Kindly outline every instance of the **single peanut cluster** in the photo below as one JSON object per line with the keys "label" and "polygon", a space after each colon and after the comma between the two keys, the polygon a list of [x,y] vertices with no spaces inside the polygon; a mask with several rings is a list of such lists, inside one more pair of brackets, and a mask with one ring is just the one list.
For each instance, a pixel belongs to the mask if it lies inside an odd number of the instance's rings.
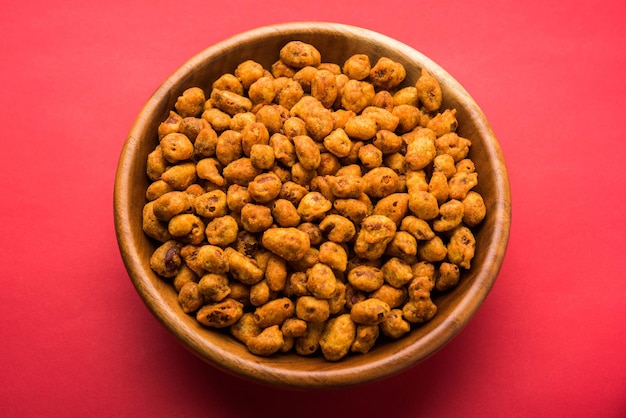
{"label": "single peanut cluster", "polygon": [[333,362],[351,353],[368,353],[379,339],[398,339],[438,312],[430,294],[454,288],[474,257],[475,241],[471,228],[481,223],[487,212],[481,195],[473,190],[479,177],[469,156],[471,141],[457,134],[456,109],[442,109],[442,92],[438,82],[424,69],[414,85],[403,84],[407,73],[403,64],[384,57],[373,63],[367,55],[357,54],[340,64],[323,62],[319,50],[309,44],[294,40],[283,47],[276,62],[268,69],[250,59],[217,79],[207,91],[197,86],[185,90],[158,129],[158,143],[147,159],[147,175],[152,182],[146,190],[147,203],[143,210],[143,230],[160,244],[149,261],[157,275],[172,281],[182,310],[207,327],[227,329],[253,353],[263,356],[293,350],[304,357],[319,352]]}

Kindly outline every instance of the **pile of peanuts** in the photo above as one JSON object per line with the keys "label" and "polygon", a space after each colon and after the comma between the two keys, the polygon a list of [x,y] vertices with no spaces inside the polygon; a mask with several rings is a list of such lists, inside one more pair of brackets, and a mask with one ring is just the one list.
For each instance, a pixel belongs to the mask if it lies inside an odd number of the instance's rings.
{"label": "pile of peanuts", "polygon": [[432,292],[445,292],[457,285],[463,269],[469,269],[475,252],[475,240],[471,228],[481,223],[486,214],[484,200],[474,189],[479,180],[473,162],[468,157],[471,141],[457,134],[456,109],[442,109],[442,90],[436,79],[423,69],[415,85],[402,85],[407,73],[402,63],[383,57],[373,65],[368,55],[354,54],[341,65],[322,62],[320,52],[311,44],[293,40],[285,45],[269,70],[249,59],[214,81],[207,96],[200,86],[186,89],[158,130],[158,143],[146,160],[149,180],[143,212],[143,231],[159,243],[150,260],[151,268],[162,278],[173,282],[181,309],[206,327],[226,329],[254,354],[265,356],[292,351],[307,357],[320,352],[328,361],[337,361],[351,353],[368,353],[378,340],[396,340],[435,315],[438,309],[431,299]]}

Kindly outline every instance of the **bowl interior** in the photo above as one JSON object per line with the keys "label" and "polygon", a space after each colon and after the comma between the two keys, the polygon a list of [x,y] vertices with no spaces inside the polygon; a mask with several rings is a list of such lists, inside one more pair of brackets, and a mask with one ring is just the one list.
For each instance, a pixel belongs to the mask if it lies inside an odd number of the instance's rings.
{"label": "bowl interior", "polygon": [[[507,245],[510,223],[510,199],[507,173],[498,143],[482,112],[461,85],[435,63],[414,49],[383,35],[359,28],[331,23],[295,23],[265,27],[241,34],[208,48],[187,62],[162,85],[147,102],[129,133],[119,161],[115,187],[115,224],[121,253],[131,280],[147,306],[161,323],[194,353],[215,366],[229,373],[262,383],[291,388],[325,388],[361,384],[393,375],[432,355],[458,333],[481,305],[496,279]],[[433,298],[438,307],[438,315],[398,341],[376,345],[368,355],[353,355],[333,364],[319,356],[306,358],[292,354],[283,354],[263,359],[252,354],[244,346],[226,334],[207,329],[198,324],[193,316],[186,315],[179,308],[175,291],[170,284],[157,277],[150,269],[148,260],[156,245],[143,234],[141,222],[145,191],[149,181],[146,176],[146,159],[157,143],[157,127],[167,116],[179,95],[188,87],[199,86],[209,93],[212,82],[224,73],[232,73],[236,65],[247,59],[253,59],[268,68],[277,60],[280,48],[290,40],[299,40],[313,44],[320,50],[324,62],[342,63],[350,56],[357,53],[367,54],[373,62],[384,56],[403,63],[407,70],[406,85],[414,84],[423,66],[440,81],[444,95],[444,107],[457,109],[458,133],[472,141],[471,156],[479,174],[479,184],[476,189],[484,197],[488,216],[475,231],[477,246],[472,268],[464,273],[457,287],[451,291]]]}

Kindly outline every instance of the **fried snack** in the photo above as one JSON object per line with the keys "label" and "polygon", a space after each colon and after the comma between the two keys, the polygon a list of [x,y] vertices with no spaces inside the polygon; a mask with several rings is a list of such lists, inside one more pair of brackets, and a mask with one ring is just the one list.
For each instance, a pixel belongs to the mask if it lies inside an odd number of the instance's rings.
{"label": "fried snack", "polygon": [[147,186],[141,220],[144,233],[157,244],[149,263],[156,274],[172,283],[182,312],[195,316],[197,321],[208,328],[224,328],[256,355],[269,356],[291,351],[303,356],[319,355],[329,361],[369,352],[383,334],[386,340],[398,339],[437,314],[436,294],[452,290],[463,278],[462,271],[471,268],[477,243],[471,228],[479,227],[487,215],[487,207],[477,188],[478,172],[470,156],[471,140],[464,137],[455,108],[444,108],[440,83],[425,68],[412,86],[402,63],[380,56],[374,64],[367,55],[355,54],[341,63],[324,62],[314,45],[295,40],[285,44],[269,69],[250,59],[209,83],[206,90],[195,86],[184,91],[155,131],[155,146],[146,160]]}

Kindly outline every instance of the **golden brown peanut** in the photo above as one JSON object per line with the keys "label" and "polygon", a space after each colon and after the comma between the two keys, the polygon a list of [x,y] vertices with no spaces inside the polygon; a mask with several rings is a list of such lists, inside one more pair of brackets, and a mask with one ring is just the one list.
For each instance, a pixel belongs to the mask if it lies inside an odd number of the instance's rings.
{"label": "golden brown peanut", "polygon": [[196,158],[197,159],[215,156],[218,142],[219,141],[217,133],[211,126],[209,126],[202,129],[198,134],[195,140],[193,145],[194,149],[193,153]]}
{"label": "golden brown peanut", "polygon": [[362,54],[355,54],[347,59],[344,63],[342,70],[345,75],[352,79],[359,80],[363,80],[368,77],[371,69],[371,65],[370,60],[368,55]]}
{"label": "golden brown peanut", "polygon": [[445,174],[442,172],[434,171],[431,176],[428,187],[428,192],[432,194],[436,198],[439,205],[440,205],[447,201],[449,196],[449,188],[448,181]]}
{"label": "golden brown peanut", "polygon": [[229,286],[229,282],[228,277],[224,274],[207,273],[201,277],[198,283],[198,290],[204,297],[207,301],[214,302],[219,302],[231,294],[231,289]]}
{"label": "golden brown peanut", "polygon": [[323,143],[327,150],[334,155],[341,158],[349,155],[352,148],[352,142],[343,128],[337,128],[324,138]]}
{"label": "golden brown peanut", "polygon": [[355,140],[368,140],[374,137],[378,129],[375,119],[364,114],[360,114],[348,120],[347,121],[344,128],[345,133],[351,138]]}
{"label": "golden brown peanut", "polygon": [[288,137],[282,134],[276,133],[271,136],[269,143],[273,150],[275,159],[279,162],[287,167],[291,167],[297,162],[297,157],[294,144]]}
{"label": "golden brown peanut", "polygon": [[412,86],[408,86],[396,91],[393,95],[393,104],[397,106],[397,105],[408,104],[406,105],[418,106],[419,99],[418,94],[416,87]]}
{"label": "golden brown peanut", "polygon": [[331,214],[327,216],[320,222],[319,227],[322,232],[326,237],[330,241],[338,243],[348,242],[356,235],[356,228],[350,220],[340,215]]}
{"label": "golden brown peanut", "polygon": [[382,271],[376,267],[364,265],[361,265],[349,270],[347,278],[349,283],[356,289],[366,292],[373,292],[380,288],[384,284],[384,279]]}
{"label": "golden brown peanut", "polygon": [[220,187],[224,185],[225,181],[221,174],[222,169],[221,165],[217,159],[211,158],[203,158],[197,162],[196,167],[197,176],[202,179],[208,180],[215,185]]}
{"label": "golden brown peanut", "polygon": [[468,270],[471,266],[471,261],[475,254],[476,241],[470,229],[464,226],[458,226],[453,232],[447,247],[447,253],[449,261]]}
{"label": "golden brown peanut", "polygon": [[315,298],[314,296],[305,295],[299,297],[296,302],[296,315],[297,317],[310,323],[320,323],[327,320],[330,314],[329,305],[328,300]]}
{"label": "golden brown peanut", "polygon": [[189,313],[194,312],[202,306],[204,302],[204,297],[199,291],[197,283],[193,282],[187,282],[181,289],[178,295],[177,299],[180,306],[184,313]]}
{"label": "golden brown peanut", "polygon": [[228,271],[233,278],[247,285],[253,285],[261,281],[264,276],[264,272],[258,265],[257,261],[231,248],[227,248],[225,252],[227,256],[228,267]]}
{"label": "golden brown peanut", "polygon": [[387,167],[377,167],[367,172],[363,177],[363,181],[365,185],[364,192],[371,197],[376,198],[381,198],[389,195],[395,192],[397,189],[399,179],[397,174],[391,169]]}
{"label": "golden brown peanut", "polygon": [[426,221],[417,217],[413,216],[406,216],[402,221],[400,226],[400,230],[405,231],[411,234],[416,239],[420,241],[428,240],[434,237],[435,235],[430,226]]}
{"label": "golden brown peanut", "polygon": [[347,267],[348,255],[345,249],[340,245],[334,242],[330,241],[326,241],[321,244],[319,251],[319,261],[327,265],[335,270],[341,271],[345,271]]}
{"label": "golden brown peanut", "polygon": [[292,109],[299,101],[304,95],[304,91],[301,85],[296,81],[289,78],[286,82],[280,83],[275,80],[275,84],[278,88],[278,90],[275,98],[275,102],[282,107],[288,110]]}
{"label": "golden brown peanut", "polygon": [[433,223],[433,229],[438,232],[449,231],[459,226],[463,218],[464,212],[464,206],[462,202],[458,200],[452,199],[440,206],[440,218],[435,220]]}
{"label": "golden brown peanut", "polygon": [[371,104],[372,100],[374,99],[375,93],[374,87],[369,83],[363,81],[359,81],[354,79],[349,79],[340,92],[341,100],[341,106],[348,111],[352,111],[358,114],[364,109]]}
{"label": "golden brown peanut", "polygon": [[391,220],[385,216],[379,215],[372,215],[367,217],[362,221],[360,230],[358,233],[354,249],[355,252],[358,257],[370,260],[379,259],[384,253],[388,244],[394,237],[396,230],[396,224]]}
{"label": "golden brown peanut", "polygon": [[289,117],[289,109],[279,104],[271,104],[267,105],[261,105],[258,109],[254,109],[256,117],[256,121],[266,126],[267,130],[270,135],[281,132],[284,123]]}
{"label": "golden brown peanut", "polygon": [[442,262],[439,268],[437,278],[436,277],[435,290],[443,292],[455,287],[458,283],[460,276],[460,271],[457,265],[452,263]]}
{"label": "golden brown peanut", "polygon": [[235,323],[230,326],[230,330],[233,336],[246,345],[251,338],[256,336],[261,333],[262,329],[257,325],[252,312],[245,312]]}
{"label": "golden brown peanut", "polygon": [[433,130],[437,137],[438,137],[451,132],[454,132],[458,126],[458,122],[456,118],[456,109],[447,109],[440,113],[428,121],[427,128]]}
{"label": "golden brown peanut", "polygon": [[208,327],[221,328],[229,327],[238,321],[243,316],[243,305],[239,302],[230,298],[225,298],[224,300],[213,304],[209,304],[204,306],[199,309],[196,315],[196,318],[199,323]]}
{"label": "golden brown peanut", "polygon": [[308,187],[313,179],[316,177],[316,171],[307,169],[304,168],[301,163],[297,162],[291,167],[291,180],[296,183],[304,187]]}
{"label": "golden brown peanut", "polygon": [[271,209],[271,214],[275,222],[279,225],[283,227],[295,227],[299,225],[301,220],[300,216],[297,211],[295,207],[289,200],[283,199],[278,199],[273,202]]}
{"label": "golden brown peanut", "polygon": [[426,322],[433,318],[437,311],[437,307],[428,296],[415,300],[411,300],[404,305],[402,309],[403,318],[412,323],[421,323]]}
{"label": "golden brown peanut", "polygon": [[196,178],[196,173],[195,164],[192,162],[185,162],[187,163],[178,164],[167,168],[161,175],[161,179],[165,182],[174,190],[180,191],[184,190],[191,185]]}
{"label": "golden brown peanut", "polygon": [[273,78],[263,76],[258,79],[253,83],[249,86],[248,95],[253,104],[270,104],[273,102],[277,92],[276,89]]}
{"label": "golden brown peanut", "polygon": [[306,271],[307,277],[307,290],[315,297],[319,299],[330,299],[334,294],[336,286],[336,279],[334,274],[328,265],[321,263],[316,263]]}
{"label": "golden brown peanut", "polygon": [[472,160],[468,158],[465,158],[456,163],[455,168],[456,166],[456,172],[460,172],[473,173],[475,172],[475,166]]}
{"label": "golden brown peanut", "polygon": [[355,199],[336,199],[333,204],[334,209],[338,212],[338,214],[347,218],[355,224],[360,224],[363,219],[370,214],[368,207],[365,203],[359,200]]}
{"label": "golden brown peanut", "polygon": [[320,164],[317,170],[318,176],[322,177],[327,176],[331,176],[335,175],[337,171],[341,168],[341,164],[336,156],[328,152],[321,152],[320,157]]}
{"label": "golden brown peanut", "polygon": [[213,190],[202,195],[196,198],[194,204],[195,211],[198,215],[208,219],[212,219],[224,216],[227,214],[228,210],[226,193],[220,190]]}
{"label": "golden brown peanut", "polygon": [[146,192],[146,200],[151,201],[158,199],[159,197],[168,192],[173,191],[169,185],[162,180],[158,180],[153,182],[147,187]]}
{"label": "golden brown peanut", "polygon": [[316,144],[309,136],[304,135],[300,135],[293,138],[293,141],[297,158],[301,165],[308,170],[314,170],[318,168],[321,162],[320,151]]}
{"label": "golden brown peanut", "polygon": [[321,219],[332,207],[332,203],[319,192],[308,192],[301,200],[297,207],[297,211],[301,218],[305,222],[309,222]]}
{"label": "golden brown peanut", "polygon": [[248,98],[234,92],[228,91],[227,90],[213,89],[210,96],[210,100],[215,107],[232,116],[236,114],[250,111],[252,107],[252,102]]}
{"label": "golden brown peanut", "polygon": [[427,191],[419,191],[414,193],[410,193],[408,206],[410,211],[417,217],[427,221],[436,218],[439,214],[439,208],[436,197]]}
{"label": "golden brown peanut", "polygon": [[385,254],[393,257],[398,257],[402,259],[406,259],[417,254],[417,241],[415,237],[409,233],[405,231],[397,231],[392,239],[388,245],[386,249]]}
{"label": "golden brown peanut", "polygon": [[265,70],[261,64],[252,60],[246,60],[238,65],[235,70],[234,75],[238,78],[242,85],[244,89],[249,89],[251,85],[255,82],[265,74]]}
{"label": "golden brown peanut", "polygon": [[264,328],[275,325],[280,325],[288,318],[292,317],[295,313],[295,305],[287,296],[270,301],[263,305],[256,308],[254,312],[254,317],[256,322],[259,327]]}
{"label": "golden brown peanut", "polygon": [[222,75],[216,80],[212,83],[212,89],[224,90],[235,93],[239,95],[244,95],[244,90],[243,86],[238,78],[233,74],[227,73]]}
{"label": "golden brown peanut", "polygon": [[443,154],[447,154],[453,157],[454,161],[458,162],[467,157],[472,142],[468,139],[460,136],[453,132],[436,138],[435,143],[438,155]]}
{"label": "golden brown peanut", "polygon": [[331,72],[327,70],[322,69],[315,72],[310,84],[311,95],[321,102],[324,107],[329,108],[333,105],[338,95],[338,89],[335,75]]}
{"label": "golden brown peanut", "polygon": [[437,154],[437,150],[435,146],[435,137],[433,132],[425,128],[422,128],[405,135],[403,137],[408,143],[405,159],[406,163],[411,170],[421,170],[431,163]]}
{"label": "golden brown peanut", "polygon": [[291,41],[282,47],[279,53],[280,60],[289,66],[296,68],[302,68],[306,66],[310,66],[317,67],[321,62],[321,54],[313,45],[299,41]]}
{"label": "golden brown peanut", "polygon": [[392,309],[385,320],[380,325],[380,330],[384,335],[393,339],[398,339],[400,338],[409,332],[411,328],[410,323],[403,318],[403,313],[402,309]]}
{"label": "golden brown peanut", "polygon": [[328,109],[318,100],[311,96],[303,96],[291,109],[291,116],[295,116],[298,117],[304,121],[309,136],[316,140],[320,141],[332,131],[334,127],[332,112]]}
{"label": "golden brown peanut", "polygon": [[413,273],[410,265],[396,257],[390,259],[381,267],[381,271],[384,278],[385,282],[397,288],[401,288],[411,281],[413,277]]}
{"label": "golden brown peanut", "polygon": [[347,175],[331,176],[327,178],[330,190],[334,197],[342,199],[358,198],[363,193],[364,183],[361,177],[355,175],[345,174]]}
{"label": "golden brown peanut", "polygon": [[380,149],[383,154],[390,154],[397,153],[401,148],[403,144],[402,137],[398,136],[392,131],[381,129],[376,132],[375,137],[373,141],[373,145]]}
{"label": "golden brown peanut", "polygon": [[204,245],[199,247],[197,252],[196,259],[198,264],[204,271],[219,274],[225,273],[229,271],[229,261],[227,256],[224,251],[219,247],[211,245]]}
{"label": "golden brown peanut", "polygon": [[261,174],[262,171],[253,166],[250,159],[245,157],[236,160],[228,164],[223,170],[223,177],[229,182],[238,184],[242,186],[247,186],[257,175]]}
{"label": "golden brown peanut", "polygon": [[431,239],[423,242],[418,248],[418,254],[422,260],[430,262],[436,262],[441,261],[446,258],[447,253],[447,249],[442,240],[439,236],[436,236]]}
{"label": "golden brown peanut", "polygon": [[222,165],[226,165],[242,157],[243,153],[242,140],[242,135],[240,132],[229,129],[221,133],[218,138],[215,150],[216,157]]}
{"label": "golden brown peanut", "polygon": [[311,87],[312,81],[318,71],[318,68],[311,66],[305,66],[297,71],[293,76],[293,80],[297,81],[301,85],[304,92],[310,95],[311,91]]}
{"label": "golden brown peanut", "polygon": [[172,283],[176,291],[179,292],[186,283],[190,282],[194,282],[198,283],[199,279],[198,275],[185,264],[183,263],[180,268],[176,275],[173,279]]}
{"label": "golden brown peanut", "polygon": [[333,361],[337,361],[346,356],[348,353],[356,336],[356,325],[352,320],[349,314],[343,314],[329,320],[322,334],[319,342],[321,350],[326,360]]}
{"label": "golden brown peanut", "polygon": [[329,307],[329,311],[331,315],[335,315],[341,312],[343,312],[346,304],[346,286],[341,280],[337,280],[334,293],[330,299],[328,299]]}
{"label": "golden brown peanut", "polygon": [[382,286],[370,294],[371,297],[376,298],[386,303],[393,309],[401,306],[406,300],[408,296],[407,288],[403,287],[397,288],[392,286],[388,284],[383,284]]}
{"label": "golden brown peanut", "polygon": [[237,184],[232,184],[234,185],[229,186],[226,197],[227,201],[227,205],[229,209],[233,212],[240,212],[244,206],[252,201],[252,199],[249,194],[247,187],[242,186]]}
{"label": "golden brown peanut", "polygon": [[358,152],[358,157],[360,161],[362,166],[366,169],[371,169],[382,166],[383,160],[383,153],[377,147],[372,144],[367,144],[360,148]]}
{"label": "golden brown peanut", "polygon": [[405,217],[408,211],[409,195],[405,193],[393,193],[379,200],[374,208],[373,215],[383,215],[395,222],[397,226],[400,226],[401,222]]}
{"label": "golden brown peanut", "polygon": [[319,348],[319,341],[326,324],[323,322],[311,322],[307,324],[307,329],[302,337],[297,338],[295,343],[295,347],[297,354],[304,356],[313,355]]}
{"label": "golden brown peanut", "polygon": [[306,287],[307,280],[306,273],[302,271],[296,271],[289,274],[284,290],[285,295],[289,297],[296,296],[301,296],[310,295]]}
{"label": "golden brown peanut", "polygon": [[391,112],[394,116],[398,117],[398,123],[397,132],[401,134],[406,133],[412,130],[420,124],[421,114],[418,108],[410,105],[403,104],[393,107]]}
{"label": "golden brown peanut", "polygon": [[297,226],[297,230],[298,229],[306,233],[309,237],[310,245],[315,246],[322,244],[323,238],[322,233],[318,225],[310,222],[304,222]]}
{"label": "golden brown peanut", "polygon": [[[202,118],[208,122],[211,128],[215,131],[223,131],[230,128],[231,120],[231,116],[217,108],[207,108],[202,114]],[[196,138],[197,143],[198,138]]]}
{"label": "golden brown peanut", "polygon": [[295,207],[299,204],[302,199],[308,192],[307,188],[296,183],[292,181],[289,181],[282,184],[280,195],[279,193],[279,198],[289,200]]}
{"label": "golden brown peanut", "polygon": [[194,117],[199,115],[204,108],[205,100],[206,102],[204,91],[197,87],[193,87],[184,91],[182,95],[178,97],[175,106],[176,112],[182,117]]}
{"label": "golden brown peanut", "polygon": [[313,266],[319,262],[319,251],[317,248],[311,247],[305,254],[301,259],[289,262],[289,267],[296,271],[305,271]]}
{"label": "golden brown peanut", "polygon": [[464,212],[462,221],[468,226],[471,227],[476,226],[482,222],[486,215],[486,207],[482,196],[478,193],[470,190],[462,201],[464,208]]}
{"label": "golden brown peanut", "polygon": [[176,163],[190,159],[192,157],[194,150],[194,146],[190,139],[185,135],[181,133],[170,133],[160,140],[161,149],[164,159],[171,163]]}
{"label": "golden brown peanut", "polygon": [[357,324],[356,329],[356,333],[355,338],[351,347],[351,351],[354,352],[364,354],[368,353],[375,344],[377,339],[379,335],[379,325],[371,325]]}
{"label": "golden brown peanut", "polygon": [[214,219],[209,222],[206,227],[205,232],[206,237],[209,244],[221,247],[225,247],[235,242],[238,235],[239,229],[236,219],[229,215],[225,215]]}
{"label": "golden brown peanut", "polygon": [[272,228],[265,231],[262,237],[262,244],[266,249],[288,261],[295,261],[301,259],[310,248],[309,234],[292,227],[288,228]]}
{"label": "golden brown peanut", "polygon": [[440,172],[444,174],[447,179],[451,178],[456,172],[455,162],[453,157],[449,154],[443,153],[436,156],[433,161],[433,168],[434,172]]}
{"label": "golden brown peanut", "polygon": [[256,233],[264,231],[269,228],[270,228],[273,223],[273,219],[270,208],[266,206],[249,203],[244,206],[241,211],[241,223],[244,229],[252,233]]}
{"label": "golden brown peanut", "polygon": [[165,159],[162,150],[159,144],[155,149],[149,153],[147,160],[146,174],[150,180],[155,181],[159,180],[168,167],[169,163]]}
{"label": "golden brown peanut", "polygon": [[201,131],[205,128],[210,128],[210,124],[205,120],[201,118],[191,117],[183,118],[179,126],[179,133],[183,135],[193,144],[196,140],[199,133]]}
{"label": "golden brown peanut", "polygon": [[251,149],[253,145],[259,144],[264,145],[268,145],[270,136],[265,124],[257,121],[255,122],[249,123],[244,126],[241,132],[241,139],[242,151],[246,156],[250,156]]}
{"label": "golden brown peanut", "polygon": [[448,181],[449,189],[449,199],[464,199],[472,188],[478,184],[478,176],[477,172],[469,173],[462,171],[457,173]]}
{"label": "golden brown peanut", "polygon": [[166,222],[162,221],[155,216],[153,208],[154,204],[154,201],[150,201],[144,207],[142,213],[142,229],[146,235],[162,243],[172,239],[171,235],[169,234]]}
{"label": "golden brown peanut", "polygon": [[277,292],[283,291],[287,281],[288,272],[285,260],[271,253],[268,258],[265,270],[265,278],[270,291]]}
{"label": "golden brown peanut", "polygon": [[363,324],[370,325],[379,324],[385,320],[391,309],[385,302],[375,298],[369,298],[357,303],[353,305],[350,311],[350,316],[353,321],[358,324]]}
{"label": "golden brown peanut", "polygon": [[197,216],[192,214],[180,214],[173,217],[168,223],[168,231],[171,237],[185,244],[191,244],[198,245],[205,239],[205,226],[201,219]]}
{"label": "golden brown peanut", "polygon": [[194,209],[192,204],[193,202],[186,192],[178,191],[173,191],[166,193],[154,201],[152,207],[154,215],[156,218],[162,221],[168,221],[176,215],[184,213],[192,213]]}
{"label": "golden brown peanut", "polygon": [[181,255],[181,246],[176,240],[169,240],[159,246],[150,257],[150,266],[153,271],[162,277],[171,278],[176,276],[183,262]]}
{"label": "golden brown peanut", "polygon": [[264,173],[255,177],[253,181],[248,184],[248,191],[250,195],[256,202],[263,203],[267,203],[275,199],[279,195],[282,185],[282,184],[278,176],[272,173]]}
{"label": "golden brown peanut", "polygon": [[273,354],[280,350],[285,342],[282,333],[277,324],[264,329],[257,335],[253,336],[248,339],[247,346],[251,353],[262,356],[268,356]]}
{"label": "golden brown peanut", "polygon": [[378,89],[390,90],[400,84],[406,76],[406,70],[402,64],[385,57],[381,57],[374,66],[370,69],[370,79],[373,85]]}
{"label": "golden brown peanut", "polygon": [[281,326],[281,331],[285,337],[290,337],[295,338],[300,337],[304,335],[307,329],[307,322],[301,319],[293,317],[291,317],[284,320]]}
{"label": "golden brown peanut", "polygon": [[174,111],[170,111],[168,118],[161,122],[157,130],[159,140],[165,136],[170,133],[174,133],[179,132],[179,128],[183,118]]}
{"label": "golden brown peanut", "polygon": [[442,102],[442,90],[437,80],[429,74],[427,70],[423,68],[415,86],[417,90],[420,103],[429,111],[434,111],[440,109]]}

